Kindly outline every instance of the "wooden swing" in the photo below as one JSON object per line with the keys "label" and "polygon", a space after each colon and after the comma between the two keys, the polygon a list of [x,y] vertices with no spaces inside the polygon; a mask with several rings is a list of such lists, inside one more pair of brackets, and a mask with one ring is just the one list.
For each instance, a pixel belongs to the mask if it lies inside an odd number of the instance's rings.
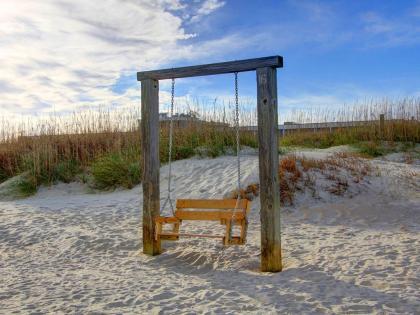
{"label": "wooden swing", "polygon": [[[158,217],[155,219],[156,229],[156,241],[167,240],[179,240],[179,237],[193,237],[216,238],[221,238],[224,245],[243,245],[246,241],[247,227],[248,223],[247,218],[250,208],[250,202],[244,198],[238,201],[234,199],[204,200],[202,199],[178,199],[176,203],[176,209],[173,217]],[[180,224],[185,220],[214,221],[218,221],[225,226],[225,231],[224,235],[203,234],[196,234],[180,233]],[[240,226],[240,233],[237,237],[233,235],[232,229],[234,225]],[[163,231],[164,224],[172,224],[172,231]]]}
{"label": "wooden swing", "polygon": [[[155,240],[160,244],[161,240],[172,241],[179,240],[180,237],[193,237],[218,238],[222,240],[223,245],[244,245],[246,242],[246,238],[248,223],[247,217],[250,210],[250,201],[240,198],[240,156],[239,121],[238,82],[238,76],[235,72],[235,115],[237,162],[237,179],[238,199],[177,199],[175,210],[172,204],[171,193],[171,166],[172,152],[173,122],[174,94],[175,80],[172,78],[171,101],[171,106],[169,136],[168,179],[167,197],[162,208],[169,204],[172,212],[172,216],[168,217],[159,216],[154,218],[155,226]],[[225,235],[179,233],[181,222],[186,220],[199,221],[219,221],[221,225],[225,226]],[[240,226],[240,234],[236,236],[233,235],[233,226]],[[171,224],[173,228],[169,231],[163,229],[166,224]]]}

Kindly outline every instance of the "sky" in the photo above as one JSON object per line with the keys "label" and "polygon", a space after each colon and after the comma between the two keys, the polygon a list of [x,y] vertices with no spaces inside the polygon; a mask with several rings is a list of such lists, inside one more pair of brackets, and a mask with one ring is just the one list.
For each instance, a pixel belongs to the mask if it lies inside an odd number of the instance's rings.
{"label": "sky", "polygon": [[[140,84],[135,80],[137,71],[277,55],[284,56],[284,68],[278,70],[279,111],[310,108],[320,106],[331,108],[363,100],[385,98],[420,97],[420,0],[342,0],[332,1],[280,0],[275,1],[213,0],[107,0],[97,1],[75,0],[0,0],[0,115],[41,115],[51,113],[68,113],[82,108],[94,106],[109,106],[122,109],[140,107]],[[227,102],[234,97],[233,75],[221,75],[176,80],[177,103],[187,98]],[[239,73],[239,91],[241,99],[254,100],[256,93],[255,72]],[[169,101],[170,82],[162,80],[160,97],[163,109]]]}

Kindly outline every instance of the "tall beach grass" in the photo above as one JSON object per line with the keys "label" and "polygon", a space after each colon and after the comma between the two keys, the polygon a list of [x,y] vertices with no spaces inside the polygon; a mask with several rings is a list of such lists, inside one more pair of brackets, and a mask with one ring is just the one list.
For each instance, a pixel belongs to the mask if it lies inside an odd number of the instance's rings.
{"label": "tall beach grass", "polygon": [[[12,123],[6,119],[0,120],[0,182],[17,175],[22,174],[21,189],[30,194],[41,184],[50,184],[57,181],[70,182],[76,180],[85,181],[100,189],[122,186],[129,188],[140,182],[141,173],[140,166],[141,147],[138,121],[141,112],[134,107],[128,110],[95,109],[81,110],[68,115],[52,115],[45,118],[21,120],[17,123]],[[369,123],[351,128],[328,130],[295,131],[280,138],[280,146],[328,147],[333,145],[350,144],[358,145],[372,156],[380,151],[376,146],[381,142],[393,143],[402,142],[410,144],[420,142],[420,98],[414,98],[394,101],[369,102],[342,107],[335,110],[324,109],[290,112],[286,119],[298,123],[334,121],[371,121]],[[175,128],[173,159],[183,159],[197,154],[214,157],[235,149],[235,135],[233,127],[233,108],[229,105],[215,103],[211,106],[187,103],[185,108],[177,110],[195,112],[205,123],[192,123],[184,128]],[[168,156],[168,125],[161,125],[160,152],[161,162],[166,163]],[[252,109],[241,111],[241,126],[256,125],[256,111]],[[258,147],[256,133],[242,131],[240,144],[252,147]],[[378,120],[380,114],[385,114],[386,119],[383,132],[379,129]]]}
{"label": "tall beach grass", "polygon": [[[294,111],[287,119],[296,123],[348,122],[358,123],[353,127],[349,128],[326,128],[314,130],[310,129],[302,129],[287,134],[281,138],[280,144],[284,146],[296,146],[322,148],[326,148],[338,145],[353,144],[359,146],[364,149],[369,153],[369,147],[375,147],[384,142],[391,146],[399,141],[408,144],[420,143],[420,98],[407,98],[394,101],[384,99],[379,101],[355,104],[351,106],[343,106],[337,109],[326,108],[322,109],[303,111]],[[380,116],[382,113],[385,117],[383,130],[380,125]]]}
{"label": "tall beach grass", "polygon": [[[130,188],[139,183],[141,175],[140,164],[141,149],[139,127],[139,112],[135,110],[118,111],[106,110],[89,110],[76,112],[69,116],[44,118],[37,121],[26,121],[11,125],[5,120],[1,126],[0,159],[0,182],[22,173],[21,187],[28,195],[41,184],[50,184],[58,181],[69,182],[76,180],[89,181],[94,187],[102,189],[120,186]],[[187,158],[197,154],[213,157],[223,154],[229,149],[234,150],[235,134],[226,117],[209,115],[204,111],[196,114],[203,120],[198,123],[194,120],[188,121],[186,127],[174,129],[172,160]],[[162,124],[160,130],[160,156],[162,164],[168,161],[168,124]],[[241,134],[241,143],[255,147],[256,143],[254,135],[245,132]]]}

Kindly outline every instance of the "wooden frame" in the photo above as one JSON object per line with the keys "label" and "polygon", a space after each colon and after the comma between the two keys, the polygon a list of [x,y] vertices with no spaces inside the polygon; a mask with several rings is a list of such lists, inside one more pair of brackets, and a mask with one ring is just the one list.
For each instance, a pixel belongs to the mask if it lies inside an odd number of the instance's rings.
{"label": "wooden frame", "polygon": [[141,83],[142,118],[141,125],[142,161],[143,209],[143,252],[154,256],[161,252],[160,242],[155,238],[157,226],[153,223],[159,218],[160,201],[159,190],[159,121],[158,117],[159,111],[159,80],[166,79],[221,74],[257,70],[257,101],[258,123],[259,154],[261,218],[261,271],[280,272],[282,268],[281,256],[280,195],[278,177],[278,146],[277,119],[278,115],[277,104],[277,89],[276,68],[283,67],[283,58],[279,56],[268,57],[194,66],[151,71],[137,72],[137,78]]}
{"label": "wooden frame", "polygon": [[271,67],[274,68],[283,67],[283,58],[280,56],[271,56],[267,57],[234,61],[193,66],[174,68],[140,72],[137,73],[137,80],[141,81],[149,79],[158,80],[199,76],[213,75],[249,71],[253,71],[259,68]]}

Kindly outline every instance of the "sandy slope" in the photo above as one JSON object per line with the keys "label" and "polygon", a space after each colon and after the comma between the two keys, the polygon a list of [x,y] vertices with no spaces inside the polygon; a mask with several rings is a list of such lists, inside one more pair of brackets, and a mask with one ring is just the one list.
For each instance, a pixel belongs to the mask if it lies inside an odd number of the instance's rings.
{"label": "sandy slope", "polygon": [[[283,208],[283,226],[284,272],[275,274],[263,274],[259,272],[259,227],[258,198],[254,202],[250,220],[249,239],[247,246],[223,248],[218,241],[203,239],[187,239],[165,245],[166,251],[156,258],[140,255],[140,186],[132,190],[100,194],[85,194],[79,184],[59,185],[41,191],[34,197],[24,200],[0,203],[0,308],[1,312],[100,313],[210,313],[338,313],[420,313],[420,294],[418,286],[420,282],[420,166],[383,161],[375,161],[383,176],[369,178],[369,182],[356,186],[351,197],[324,196],[320,201],[301,194],[295,207]],[[176,197],[219,198],[235,187],[235,160],[232,156],[214,159],[193,159],[176,162],[174,180]],[[258,177],[257,157],[249,155],[243,158],[244,183],[255,182]],[[185,223],[183,229],[192,232],[214,232],[221,229],[216,225]],[[166,183],[166,167],[162,167],[162,188]],[[325,156],[326,152],[306,153]]]}

